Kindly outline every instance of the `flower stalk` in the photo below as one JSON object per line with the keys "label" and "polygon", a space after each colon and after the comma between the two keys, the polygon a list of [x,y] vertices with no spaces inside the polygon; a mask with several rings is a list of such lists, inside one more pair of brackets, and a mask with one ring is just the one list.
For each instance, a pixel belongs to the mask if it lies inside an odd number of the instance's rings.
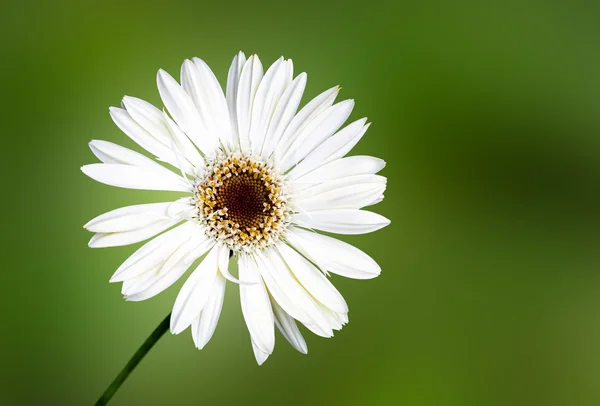
{"label": "flower stalk", "polygon": [[138,349],[129,361],[116,377],[100,398],[95,405],[100,406],[106,405],[127,378],[145,356],[164,334],[169,329],[171,314],[170,312],[161,323],[156,328]]}

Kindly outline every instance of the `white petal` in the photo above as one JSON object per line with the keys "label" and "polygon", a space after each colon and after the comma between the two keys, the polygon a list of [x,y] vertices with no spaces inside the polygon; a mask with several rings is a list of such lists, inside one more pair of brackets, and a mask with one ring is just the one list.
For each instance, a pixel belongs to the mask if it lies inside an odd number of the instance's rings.
{"label": "white petal", "polygon": [[95,234],[87,245],[92,248],[100,248],[121,246],[128,245],[140,242],[152,237],[158,234],[180,222],[180,219],[167,219],[165,220],[158,220],[139,228],[132,230],[120,232],[103,233],[103,232]]}
{"label": "white petal", "polygon": [[326,210],[314,211],[296,214],[292,218],[294,223],[309,228],[340,234],[362,234],[372,232],[380,229],[388,225],[391,222],[386,218],[376,213],[363,210],[349,209],[339,209],[337,210]]}
{"label": "white petal", "polygon": [[176,163],[172,158],[172,152],[164,144],[149,133],[132,118],[129,112],[124,109],[115,107],[110,107],[110,114],[113,120],[121,130],[135,142],[150,153],[164,161],[175,165]]}
{"label": "white petal", "polygon": [[[385,182],[374,182],[372,183],[356,183],[328,189],[316,194],[307,194],[307,197],[299,196],[294,200],[294,204],[302,211],[310,211],[336,209],[358,209],[370,205],[380,197],[386,188]],[[307,192],[314,188],[308,188]],[[378,176],[376,175],[365,175],[368,176]],[[328,184],[328,181],[323,184]]]}
{"label": "white petal", "polygon": [[383,201],[384,197],[383,193],[382,195],[381,195],[370,203],[370,205],[374,205],[382,201]]}
{"label": "white petal", "polygon": [[175,121],[200,150],[207,154],[212,153],[218,146],[218,138],[209,132],[202,120],[191,98],[184,90],[168,73],[161,69],[157,75],[157,81],[159,92],[164,104]]}
{"label": "white petal", "polygon": [[322,307],[324,314],[330,325],[333,330],[341,330],[348,320],[347,312],[343,312],[339,313],[332,310],[323,306]]}
{"label": "white petal", "polygon": [[[182,263],[179,263],[166,272],[157,273],[159,271],[148,273],[148,276],[144,275],[144,282],[143,289],[138,292],[124,294],[125,299],[128,301],[132,301],[137,302],[149,299],[161,293],[167,289],[180,279],[190,266]],[[135,280],[124,281],[124,285],[134,281],[137,281]]]}
{"label": "white petal", "polygon": [[[187,270],[193,261],[206,253],[215,243],[209,240],[198,246],[198,240],[192,236],[192,238],[180,246],[167,260],[160,264],[155,268],[135,278],[124,281],[122,292],[127,300],[132,301],[141,301],[152,297],[160,293],[169,287],[178,280]],[[192,255],[192,260],[189,259]]]}
{"label": "white petal", "polygon": [[339,91],[339,87],[336,86],[322,93],[313,99],[302,108],[294,117],[285,130],[275,150],[275,155],[276,159],[282,158],[295,140],[300,131],[301,131],[317,116],[326,109],[332,105]]}
{"label": "white petal", "polygon": [[194,215],[196,211],[195,202],[194,197],[183,197],[169,204],[167,211],[167,215],[172,218],[191,219]]}
{"label": "white petal", "polygon": [[306,73],[300,73],[286,89],[279,101],[270,123],[266,139],[264,144],[262,153],[263,157],[268,157],[272,154],[282,138],[284,132],[290,123],[297,111],[299,105],[306,85],[307,79]]}
{"label": "white petal", "polygon": [[206,78],[205,85],[205,89],[208,94],[211,101],[212,111],[212,117],[213,122],[209,124],[209,129],[213,130],[221,141],[222,143],[231,144],[233,140],[231,124],[226,99],[221,86],[214,74],[207,64],[202,60],[196,57],[192,59],[197,68],[201,71]]}
{"label": "white petal", "polygon": [[217,275],[213,284],[212,291],[198,318],[193,322],[192,329],[192,336],[195,344],[198,349],[202,349],[209,341],[212,337],[216,328],[221,313],[226,285],[226,281],[221,275]]}
{"label": "white petal", "polygon": [[126,96],[123,100],[123,105],[128,107],[131,111],[112,107],[110,110],[112,118],[122,130],[141,146],[153,154],[160,160],[181,168],[187,172],[192,173],[189,163],[184,162],[186,165],[181,166],[180,161],[173,150],[173,137],[170,132],[166,121],[162,112],[150,104],[140,99]]}
{"label": "white petal", "polygon": [[205,62],[198,58],[193,58],[193,61],[187,60],[183,63],[181,71],[181,82],[184,89],[193,101],[207,130],[227,145],[231,144],[232,140],[229,114],[224,94],[215,76],[212,71]]}
{"label": "white petal", "polygon": [[164,263],[164,269],[168,269],[179,263],[189,266],[197,259],[206,254],[215,244],[214,240],[206,235],[202,229],[202,226],[196,226],[190,237],[181,245],[179,249],[172,254]]}
{"label": "white petal", "polygon": [[286,237],[290,244],[323,270],[350,278],[359,279],[370,279],[376,277],[380,274],[381,270],[379,266],[372,258],[362,251],[351,245],[337,239],[314,232],[292,227]]}
{"label": "white petal", "polygon": [[195,270],[186,281],[180,291],[176,299],[172,312],[170,329],[173,334],[178,334],[184,330],[198,317],[204,306],[211,292],[217,273],[218,264],[217,261],[217,247],[213,247]]}
{"label": "white petal", "polygon": [[152,168],[162,168],[162,166],[153,160],[139,153],[111,142],[99,140],[92,140],[89,144],[90,148],[96,157],[97,157],[103,162],[109,164],[118,164],[129,165]]}
{"label": "white petal", "polygon": [[259,270],[269,291],[273,297],[284,310],[293,317],[306,325],[315,325],[319,330],[318,334],[325,337],[331,337],[333,333],[325,319],[321,310],[318,305],[306,290],[300,285],[291,272],[288,266],[283,260],[278,252],[274,250],[266,250],[256,254],[259,264]]}
{"label": "white petal", "polygon": [[229,270],[230,249],[223,245],[220,246],[218,264],[219,262],[219,272],[225,279],[237,284],[245,283],[246,282],[240,281],[231,274]]}
{"label": "white petal", "polygon": [[[177,166],[188,173],[195,174],[193,170],[188,169],[188,166],[182,165],[182,161],[180,158],[187,160],[191,166],[198,168],[203,167],[205,162],[198,150],[195,146],[177,124],[164,112],[162,113],[167,124],[175,150],[173,153],[177,161]],[[169,146],[173,149],[173,145]]]}
{"label": "white petal", "polygon": [[277,243],[277,248],[290,269],[297,279],[308,292],[312,296],[328,308],[339,313],[348,313],[348,308],[344,299],[337,289],[333,286],[320,270],[313,265],[301,255],[284,243]]}
{"label": "white petal", "polygon": [[[294,182],[295,189],[303,189],[312,186],[313,184],[335,179],[364,174],[374,174],[385,168],[385,162],[381,159],[369,156],[352,156],[338,159],[337,159],[314,170],[305,175],[298,177]],[[306,160],[302,162],[287,175],[292,178],[296,170]]]}
{"label": "white petal", "polygon": [[165,219],[169,219],[168,213],[168,209],[172,202],[143,204],[124,207],[110,211],[94,218],[83,226],[88,230],[94,232],[101,232],[105,233],[114,232],[120,232],[132,230],[148,225],[158,220]]}
{"label": "white petal", "polygon": [[81,169],[85,174],[98,182],[113,186],[132,189],[152,190],[175,191],[189,192],[193,189],[181,176],[177,175],[165,168],[154,168],[117,164],[92,164],[83,166]]}
{"label": "white petal", "polygon": [[299,133],[285,155],[280,161],[282,170],[286,171],[306,157],[311,152],[334,134],[344,123],[348,118],[354,106],[354,100],[346,100],[328,108],[321,113]]}
{"label": "white petal", "polygon": [[122,101],[123,104],[127,111],[138,124],[155,138],[165,145],[169,145],[170,141],[170,137],[164,120],[162,111],[151,104],[141,99],[129,96],[125,96]]}
{"label": "white petal", "polygon": [[183,262],[190,265],[197,259],[205,254],[208,250],[212,249],[215,244],[215,240],[205,235],[205,230],[201,230],[202,236],[205,239],[196,243],[196,247],[190,254],[183,258]]}
{"label": "white petal", "polygon": [[159,263],[159,264],[139,275],[133,278],[123,281],[122,286],[121,293],[126,297],[128,292],[136,293],[143,289],[143,287],[150,283],[155,273],[159,271],[163,267],[163,263]]}
{"label": "white petal", "polygon": [[285,89],[291,80],[289,76],[288,65],[282,56],[267,70],[257,89],[253,104],[251,116],[250,138],[251,150],[257,153],[261,152],[271,119],[278,102]]}
{"label": "white petal", "polygon": [[274,318],[268,294],[254,260],[246,255],[240,254],[238,261],[240,279],[255,283],[240,285],[240,295],[242,312],[252,340],[263,353],[271,354],[273,350],[275,342],[274,333]]}
{"label": "white petal", "polygon": [[228,73],[228,76],[226,92],[226,96],[232,129],[234,142],[239,143],[237,112],[237,98],[239,81],[242,69],[246,61],[246,57],[244,53],[240,51],[234,58]]}
{"label": "white petal", "polygon": [[[189,267],[181,263],[179,263],[167,272],[159,272],[160,267],[137,278],[123,282],[123,286],[130,289],[123,291],[124,298],[128,301],[138,302],[152,298],[167,289],[180,279],[182,275],[186,272]],[[134,286],[133,286],[133,282],[139,282]],[[131,286],[138,289],[132,289]],[[129,290],[133,293],[128,293]]]}
{"label": "white petal", "polygon": [[357,144],[371,124],[366,124],[366,117],[350,124],[343,129],[327,139],[312,152],[294,168],[290,172],[288,175],[291,179],[296,179],[309,172],[326,164],[344,156]]}
{"label": "white petal", "polygon": [[245,63],[241,73],[238,89],[236,105],[237,117],[239,140],[242,150],[247,150],[251,144],[249,140],[252,106],[256,92],[263,75],[263,68],[259,59],[256,55],[252,55]]}
{"label": "white petal", "polygon": [[144,245],[135,252],[120,266],[112,277],[110,282],[119,282],[136,277],[164,262],[172,255],[174,251],[184,243],[194,234],[202,232],[200,227],[192,222],[189,221],[156,237]]}
{"label": "white petal", "polygon": [[285,338],[295,349],[303,354],[307,354],[308,351],[306,343],[293,318],[289,315],[279,306],[275,300],[272,300],[271,303],[275,317],[275,324]]}
{"label": "white petal", "polygon": [[266,361],[270,354],[261,350],[254,341],[253,339],[252,342],[252,346],[255,357],[256,360],[259,366],[263,364]]}
{"label": "white petal", "polygon": [[306,199],[310,197],[322,194],[332,190],[343,188],[349,186],[355,186],[365,184],[373,184],[385,186],[387,181],[386,177],[378,175],[367,174],[365,175],[356,175],[332,179],[321,183],[315,184],[308,188],[306,188],[293,192],[294,199]]}

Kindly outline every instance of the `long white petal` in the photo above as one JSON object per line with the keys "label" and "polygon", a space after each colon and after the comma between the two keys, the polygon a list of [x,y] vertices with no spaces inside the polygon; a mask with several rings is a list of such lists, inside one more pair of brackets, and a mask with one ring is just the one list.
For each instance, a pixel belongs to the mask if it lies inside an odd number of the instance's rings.
{"label": "long white petal", "polygon": [[127,111],[136,122],[155,138],[165,145],[170,144],[170,137],[164,120],[162,111],[151,104],[141,99],[129,96],[125,96],[122,101],[123,104]]}
{"label": "long white petal", "polygon": [[369,233],[380,229],[388,225],[391,222],[386,218],[376,213],[363,210],[349,209],[339,209],[337,210],[324,210],[307,212],[295,214],[292,217],[293,222],[304,227],[316,229],[327,232],[342,234],[360,234]]}
{"label": "long white petal", "polygon": [[[161,271],[158,267],[155,271],[151,271],[139,277],[139,278],[143,278],[143,284],[141,283],[135,288],[139,288],[134,291],[131,288],[127,290],[133,292],[131,293],[123,292],[124,298],[128,301],[138,302],[149,299],[157,295],[167,289],[180,279],[190,266],[182,263],[178,263],[167,271]],[[134,279],[123,282],[124,287],[128,287],[127,285],[138,280]]]}
{"label": "long white petal", "polygon": [[172,312],[170,329],[173,334],[178,334],[187,328],[200,314],[211,292],[217,273],[218,264],[217,261],[217,247],[213,247],[195,270],[186,281],[180,291],[176,299]]}
{"label": "long white petal", "polygon": [[113,210],[96,217],[83,226],[88,230],[94,232],[110,233],[111,232],[120,232],[132,230],[148,225],[158,220],[165,219],[169,219],[168,209],[172,202],[164,202],[162,203],[157,203],[143,204],[124,207]]}
{"label": "long white petal", "polygon": [[250,142],[249,137],[253,102],[258,87],[263,76],[263,67],[257,55],[253,55],[248,58],[242,69],[239,82],[236,105],[239,140],[242,150],[247,150],[250,146]]}
{"label": "long white petal", "polygon": [[254,340],[252,340],[252,346],[255,357],[256,360],[259,366],[263,364],[268,358],[270,354],[271,353],[265,352],[256,344]]}
{"label": "long white petal", "polygon": [[[178,166],[187,173],[194,174],[194,167],[197,168],[203,167],[205,162],[198,150],[188,137],[174,121],[163,111],[164,118],[169,130],[173,142],[170,146],[172,150],[174,148],[173,154],[178,154],[175,158]],[[191,164],[192,169],[185,165],[186,164],[185,159]]]}
{"label": "long white petal", "polygon": [[218,262],[219,264],[219,272],[225,279],[237,284],[248,283],[248,282],[241,281],[234,277],[229,271],[230,253],[230,249],[223,245],[220,248],[218,256],[219,256]]}
{"label": "long white petal", "polygon": [[341,330],[348,320],[347,312],[336,312],[322,305],[323,312],[330,325],[333,330]]}
{"label": "long white petal", "polygon": [[285,338],[295,349],[303,354],[307,354],[308,350],[307,345],[293,318],[280,307],[275,300],[271,300],[271,304],[275,315],[275,324]]}
{"label": "long white petal", "polygon": [[298,282],[278,252],[274,250],[268,250],[255,254],[259,260],[259,270],[271,295],[287,313],[306,325],[315,325],[319,330],[318,334],[325,337],[331,337],[333,333],[325,319],[321,310],[318,305],[310,295]]}
{"label": "long white petal", "polygon": [[261,152],[272,116],[279,100],[290,80],[288,67],[287,63],[282,56],[267,70],[257,89],[253,104],[251,118],[250,137],[251,150],[257,153]]}
{"label": "long white petal", "polygon": [[242,312],[252,340],[263,353],[271,354],[273,350],[275,342],[274,331],[274,318],[268,294],[254,260],[246,255],[240,254],[238,261],[240,279],[255,283],[240,285],[240,295]]}
{"label": "long white petal", "polygon": [[216,328],[221,313],[226,285],[226,281],[221,275],[217,275],[213,284],[212,290],[198,318],[192,323],[192,336],[195,344],[198,349],[202,349],[209,341],[212,337]]}
{"label": "long white petal", "polygon": [[192,60],[198,69],[203,73],[206,78],[206,90],[212,102],[212,115],[213,123],[211,127],[221,141],[226,144],[231,144],[233,140],[231,124],[226,98],[222,88],[214,74],[207,64],[201,59],[194,57]]}
{"label": "long white petal", "polygon": [[239,143],[237,109],[237,98],[239,81],[242,69],[246,61],[246,57],[244,53],[240,51],[234,58],[228,73],[226,92],[226,96],[232,129],[234,142]]}
{"label": "long white petal", "polygon": [[196,213],[195,200],[193,197],[183,197],[171,203],[168,208],[167,211],[168,216],[174,218],[191,219],[194,215]]}
{"label": "long white petal", "polygon": [[150,153],[164,161],[173,165],[177,165],[171,152],[164,144],[149,133],[133,119],[127,110],[115,107],[110,107],[109,111],[112,118],[116,125],[128,136],[135,142]]}
{"label": "long white petal", "polygon": [[366,184],[374,184],[384,186],[386,185],[387,181],[386,177],[378,175],[368,174],[356,175],[332,179],[321,183],[315,184],[308,188],[297,190],[293,192],[294,200],[299,199],[305,199],[331,191],[349,186],[356,186]]}
{"label": "long white petal", "polygon": [[[314,184],[336,179],[348,177],[356,175],[370,174],[374,174],[385,168],[385,161],[381,159],[369,156],[352,156],[338,159],[337,159],[318,168],[304,175],[297,178],[294,182],[295,189],[303,189],[314,185]],[[287,175],[291,178],[300,164]]]}
{"label": "long white petal", "polygon": [[339,87],[337,86],[325,91],[313,99],[302,108],[293,118],[285,130],[275,150],[275,158],[280,159],[284,156],[298,135],[307,125],[311,123],[313,119],[326,109],[332,105],[339,91]]}
{"label": "long white petal", "polygon": [[184,243],[165,261],[153,269],[135,278],[124,281],[122,292],[127,300],[132,301],[141,301],[152,297],[160,293],[169,287],[178,280],[187,270],[193,261],[205,254],[214,244],[211,240],[206,240],[198,246],[200,237],[194,234],[191,239]]}
{"label": "long white petal", "polygon": [[[126,297],[129,292],[134,294],[139,291],[144,289],[145,286],[149,285],[157,272],[163,267],[163,263],[159,263],[159,264],[137,276],[133,278],[123,281],[122,286],[121,293]],[[180,249],[176,249],[175,252],[179,250]]]}
{"label": "long white petal", "polygon": [[184,161],[182,166],[181,161],[177,155],[177,151],[173,151],[173,137],[170,131],[168,123],[165,119],[165,114],[149,103],[137,98],[126,96],[123,99],[122,105],[130,109],[127,110],[111,107],[110,111],[114,121],[126,134],[141,146],[153,154],[160,160],[180,168],[188,173],[193,173],[192,169],[189,163]]}
{"label": "long white petal", "polygon": [[161,69],[157,75],[157,81],[159,92],[164,104],[175,121],[195,144],[202,151],[206,154],[212,153],[218,146],[218,138],[214,135],[210,133],[204,124],[191,98],[185,91],[168,73]]}
{"label": "long white petal", "polygon": [[231,144],[231,129],[228,109],[225,97],[221,88],[214,74],[205,62],[198,58],[194,58],[191,60],[187,60],[183,63],[181,71],[181,79],[182,87],[192,99],[199,113],[202,120],[208,131],[227,145]]}
{"label": "long white petal", "polygon": [[262,156],[266,158],[272,154],[282,138],[284,132],[290,123],[296,113],[306,86],[307,80],[307,76],[305,72],[298,75],[286,89],[278,102],[269,126],[268,132],[263,147]]}
{"label": "long white petal", "polygon": [[357,144],[371,124],[366,124],[366,117],[350,124],[326,140],[313,151],[295,167],[290,172],[288,175],[290,179],[296,179],[309,172],[326,164],[344,156]]}
{"label": "long white petal", "polygon": [[154,168],[117,164],[92,164],[83,166],[81,169],[86,175],[97,181],[108,185],[132,189],[153,190],[174,191],[191,192],[191,186],[181,176],[177,175],[165,168]]}
{"label": "long white petal", "polygon": [[340,313],[348,313],[348,308],[344,299],[337,289],[333,286],[320,270],[313,265],[301,255],[284,243],[278,242],[277,248],[294,275],[306,290],[316,299],[324,305],[334,311]]}
{"label": "long white petal", "polygon": [[381,269],[377,263],[367,254],[355,247],[340,240],[314,232],[292,227],[286,237],[290,244],[314,263],[318,265],[323,271],[337,274],[346,277],[356,279],[370,279],[376,277],[380,274]]}
{"label": "long white petal", "polygon": [[88,144],[95,156],[99,158],[103,163],[112,164],[119,164],[153,168],[161,168],[161,165],[154,161],[139,153],[111,142],[99,140],[93,140]]}
{"label": "long white petal", "polygon": [[128,245],[140,242],[148,239],[158,234],[180,222],[182,219],[167,219],[163,220],[159,220],[136,229],[120,232],[114,232],[106,233],[100,232],[94,235],[88,244],[89,247],[94,248],[102,248]]}
{"label": "long white petal", "polygon": [[178,247],[189,239],[192,235],[202,232],[200,226],[188,221],[177,227],[162,234],[151,240],[136,251],[120,266],[112,277],[110,282],[119,282],[136,277],[166,261]]}
{"label": "long white petal", "polygon": [[300,197],[294,200],[294,204],[303,211],[309,211],[335,209],[358,209],[370,205],[380,197],[385,190],[386,186],[385,183],[361,183],[348,185],[333,189],[327,190],[321,193],[315,194],[305,197]]}
{"label": "long white petal", "polygon": [[328,108],[321,113],[299,133],[284,156],[280,161],[282,170],[286,171],[291,167],[299,162],[317,147],[334,134],[344,123],[348,118],[354,106],[354,100],[345,100]]}

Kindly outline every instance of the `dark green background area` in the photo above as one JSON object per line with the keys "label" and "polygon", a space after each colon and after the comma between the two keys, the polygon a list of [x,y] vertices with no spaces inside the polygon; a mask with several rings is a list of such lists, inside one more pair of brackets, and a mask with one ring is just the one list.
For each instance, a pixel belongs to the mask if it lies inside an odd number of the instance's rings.
{"label": "dark green background area", "polygon": [[195,56],[205,59],[223,84],[232,58],[238,50],[258,54],[266,66],[282,55],[294,59],[295,72],[309,72],[305,101],[337,83],[343,87],[340,97],[357,100],[352,119],[368,116],[373,125],[352,153],[375,155],[389,162],[382,174],[389,178],[385,201],[373,209],[393,220],[390,226],[375,234],[343,237],[373,256],[382,265],[382,276],[369,282],[332,277],[350,305],[350,323],[331,340],[305,333],[310,354],[300,355],[278,334],[275,352],[262,368],[256,365],[240,309],[237,286],[228,284],[223,313],[214,337],[204,351],[195,350],[189,331],[162,339],[114,398],[114,405],[560,405],[600,405],[600,12],[589,2],[395,2],[166,2],[87,2],[73,1],[5,1],[0,7],[2,131],[2,267],[0,279],[0,405],[91,405],[151,330],[168,314],[181,283],[149,301],[133,304],[122,300],[119,285],[107,283],[111,274],[136,247],[93,250],[86,246],[90,236],[81,226],[95,215],[124,205],[163,200],[168,194],[114,189],[85,178],[78,167],[96,161],[86,145],[92,138],[133,145],[111,121],[107,110],[125,95],[139,96],[162,108],[155,85],[155,72],[162,67],[177,77],[182,60]]}

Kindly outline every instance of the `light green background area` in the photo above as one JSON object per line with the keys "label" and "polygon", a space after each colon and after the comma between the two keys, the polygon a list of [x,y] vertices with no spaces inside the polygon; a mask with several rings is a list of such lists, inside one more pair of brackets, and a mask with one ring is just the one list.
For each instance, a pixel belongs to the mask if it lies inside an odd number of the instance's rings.
{"label": "light green background area", "polygon": [[343,86],[340,98],[355,98],[354,120],[366,115],[374,124],[352,153],[379,156],[389,163],[382,173],[389,178],[385,201],[373,209],[393,220],[388,228],[370,235],[343,237],[373,256],[383,268],[381,277],[366,282],[332,277],[350,306],[350,323],[331,340],[305,333],[310,354],[301,356],[278,334],[274,353],[262,367],[257,367],[240,310],[237,285],[228,284],[223,313],[213,339],[202,352],[195,349],[189,332],[163,338],[115,396],[114,405],[575,405],[600,405],[600,12],[589,4],[569,2],[452,2],[238,2],[84,2],[76,1],[5,2],[0,8],[2,112],[2,243],[0,365],[0,405],[88,405],[93,403],[148,334],[170,310],[181,283],[149,301],[133,304],[122,299],[119,285],[107,283],[111,274],[136,247],[92,250],[86,244],[91,235],[81,227],[90,218],[120,206],[164,199],[172,195],[110,188],[84,177],[78,167],[96,161],[86,145],[93,138],[134,146],[109,119],[108,106],[118,105],[123,94],[141,97],[161,107],[154,74],[162,67],[177,77],[182,60],[195,56],[205,59],[223,84],[231,59],[238,50],[257,54],[268,65],[282,55],[294,59],[295,71],[309,73],[304,102],[334,84]]}

